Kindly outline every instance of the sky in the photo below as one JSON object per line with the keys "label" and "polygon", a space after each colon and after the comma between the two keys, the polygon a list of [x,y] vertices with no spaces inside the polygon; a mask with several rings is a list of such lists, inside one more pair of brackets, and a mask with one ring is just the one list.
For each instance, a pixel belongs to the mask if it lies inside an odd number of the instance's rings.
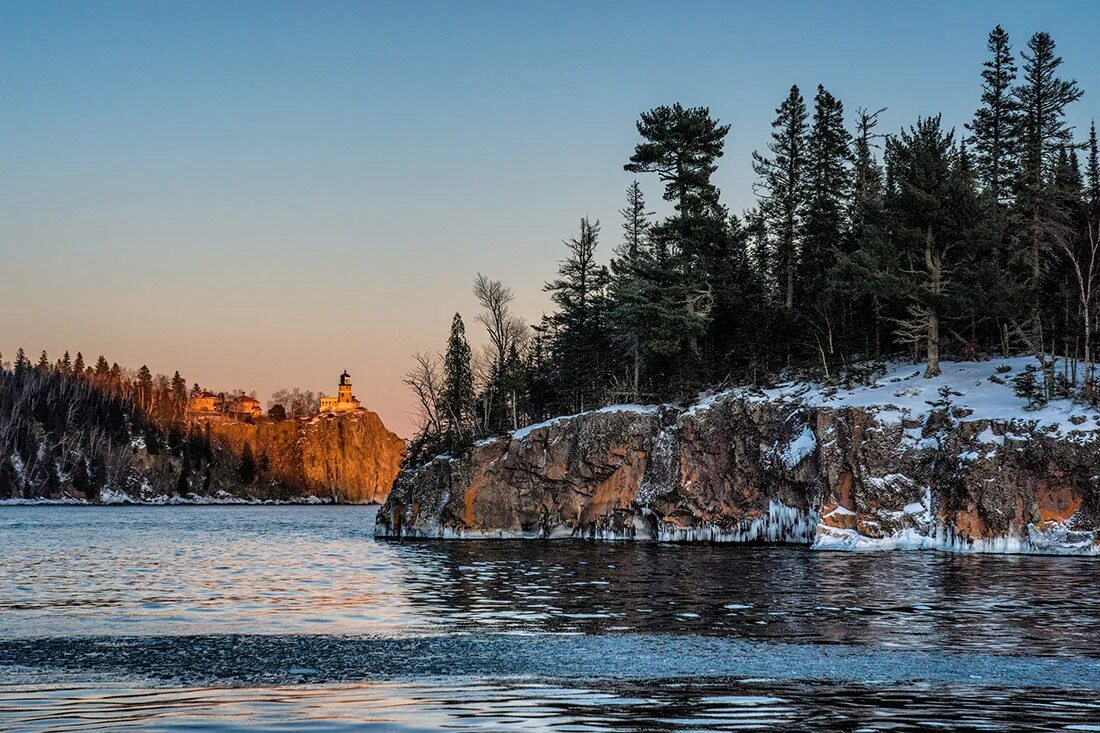
{"label": "sky", "polygon": [[[549,306],[543,289],[583,215],[602,221],[604,257],[619,239],[619,211],[632,176],[621,169],[637,140],[634,124],[640,112],[661,104],[703,105],[731,128],[717,179],[727,205],[737,213],[753,204],[751,154],[766,144],[775,108],[797,82],[809,102],[819,82],[845,103],[849,122],[858,107],[885,108],[880,129],[891,132],[923,115],[942,113],[947,124],[961,127],[974,113],[988,32],[1000,22],[1018,50],[1036,30],[1051,32],[1065,61],[1062,69],[1087,91],[1070,115],[1082,138],[1100,107],[1100,3],[1010,2],[476,2],[20,2],[0,0],[0,351],[6,361],[22,346],[31,357],[68,351],[182,376],[207,388],[255,390],[262,400],[280,386],[334,392],[339,372],[350,371],[357,396],[403,437],[413,432],[412,400],[400,381],[415,352],[442,349],[454,311],[462,312],[475,347],[481,341],[470,283],[479,271],[514,288],[517,312],[534,323]],[[656,181],[642,179],[651,203],[660,199]]]}

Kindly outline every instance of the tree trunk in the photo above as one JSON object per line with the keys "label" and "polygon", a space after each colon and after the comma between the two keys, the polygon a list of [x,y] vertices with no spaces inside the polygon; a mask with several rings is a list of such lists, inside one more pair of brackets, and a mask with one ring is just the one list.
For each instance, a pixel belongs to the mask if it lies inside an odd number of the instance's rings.
{"label": "tree trunk", "polygon": [[932,378],[940,375],[941,371],[939,363],[939,322],[938,315],[934,310],[930,310],[928,316],[928,323],[927,366],[924,374],[924,378]]}
{"label": "tree trunk", "polygon": [[785,303],[786,309],[790,310],[793,306],[794,265],[794,249],[793,222],[789,225],[791,230],[787,248],[786,265],[786,286]]}
{"label": "tree trunk", "polygon": [[634,403],[640,402],[640,353],[637,335],[634,335],[632,347],[633,353],[633,385]]}
{"label": "tree trunk", "polygon": [[[939,320],[935,305],[928,307],[927,324],[927,364],[924,378],[930,378],[941,375],[939,363]],[[942,264],[933,251],[933,236],[931,226],[928,226],[926,234],[925,263],[931,277],[931,292],[935,300],[942,292]]]}

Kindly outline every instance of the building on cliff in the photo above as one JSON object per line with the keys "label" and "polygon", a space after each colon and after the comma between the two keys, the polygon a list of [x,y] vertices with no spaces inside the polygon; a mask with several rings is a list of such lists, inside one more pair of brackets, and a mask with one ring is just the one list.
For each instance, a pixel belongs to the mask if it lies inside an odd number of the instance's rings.
{"label": "building on cliff", "polygon": [[352,393],[352,388],[350,376],[346,370],[340,375],[337,396],[320,395],[319,412],[342,412],[360,409],[361,404]]}
{"label": "building on cliff", "polygon": [[206,390],[201,390],[193,395],[189,401],[188,408],[191,413],[214,413],[221,410],[222,400],[220,396]]}
{"label": "building on cliff", "polygon": [[236,416],[254,416],[262,414],[262,404],[257,400],[247,395],[239,395],[230,402],[228,410],[229,413]]}

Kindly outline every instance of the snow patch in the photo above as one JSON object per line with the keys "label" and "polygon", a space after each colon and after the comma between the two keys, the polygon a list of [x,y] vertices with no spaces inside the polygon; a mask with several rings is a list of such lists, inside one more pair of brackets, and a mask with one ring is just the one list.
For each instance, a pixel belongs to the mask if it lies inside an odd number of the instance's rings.
{"label": "snow patch", "polygon": [[526,426],[515,431],[510,434],[512,439],[521,440],[530,435],[533,431],[545,428],[583,416],[595,414],[620,413],[655,414],[660,408],[654,405],[620,404],[606,407],[595,410],[570,415],[558,416],[542,422]]}
{"label": "snow patch", "polygon": [[[1029,355],[975,362],[941,362],[941,376],[923,379],[923,370],[911,364],[895,363],[888,365],[884,373],[870,384],[846,387],[792,382],[767,390],[736,388],[708,396],[684,412],[690,414],[707,409],[727,398],[798,403],[811,407],[864,408],[877,411],[879,420],[885,424],[896,424],[904,420],[924,423],[933,412],[947,408],[966,416],[958,418],[967,421],[986,420],[1020,424],[1066,436],[1081,442],[1090,442],[1100,437],[1100,413],[1068,399],[1056,400],[1037,410],[1026,411],[1027,401],[1015,395],[1010,377],[1036,361]],[[921,438],[921,428],[907,428],[904,433],[905,439],[920,448],[938,448],[935,439]],[[983,432],[980,441],[1003,443],[1003,437]]]}
{"label": "snow patch", "polygon": [[780,459],[788,471],[793,470],[817,449],[817,439],[810,427],[806,426],[798,436],[786,446],[780,455]]}
{"label": "snow patch", "polygon": [[1032,524],[1027,527],[1023,536],[1004,535],[968,541],[941,525],[930,526],[926,533],[911,527],[881,538],[868,537],[852,529],[844,529],[820,525],[812,549],[849,551],[932,550],[969,554],[1100,555],[1095,532],[1070,530],[1064,524],[1042,527]]}

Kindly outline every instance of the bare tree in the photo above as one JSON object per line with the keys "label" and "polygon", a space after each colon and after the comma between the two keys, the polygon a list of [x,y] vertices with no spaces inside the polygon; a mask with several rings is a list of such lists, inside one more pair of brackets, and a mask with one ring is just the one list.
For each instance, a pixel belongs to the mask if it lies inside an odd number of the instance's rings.
{"label": "bare tree", "polygon": [[[483,428],[493,429],[492,422],[494,393],[498,391],[492,381],[503,374],[508,354],[514,349],[519,353],[523,350],[529,338],[529,328],[522,319],[511,313],[510,306],[515,297],[512,289],[504,285],[501,281],[491,280],[479,272],[474,283],[473,291],[483,309],[476,319],[485,327],[494,351],[488,381],[483,383],[493,388],[482,390],[483,414],[486,424]],[[516,412],[517,395],[513,392],[507,395],[511,404],[512,422],[513,428],[518,427]]]}
{"label": "bare tree", "polygon": [[1094,288],[1098,275],[1098,254],[1100,254],[1100,220],[1095,225],[1089,220],[1086,239],[1082,242],[1062,231],[1056,232],[1053,238],[1058,247],[1070,263],[1077,286],[1079,313],[1082,323],[1082,333],[1085,365],[1084,376],[1085,388],[1091,400],[1093,385],[1093,358],[1091,348]]}
{"label": "bare tree", "polygon": [[416,414],[421,433],[438,436],[442,431],[442,423],[440,409],[443,390],[443,379],[441,366],[442,358],[438,353],[423,353],[419,352],[413,355],[414,365],[405,375],[403,383],[411,389],[416,399]]}
{"label": "bare tree", "polygon": [[511,313],[510,307],[514,297],[514,290],[497,280],[491,280],[479,272],[475,279],[473,291],[483,309],[476,319],[485,327],[491,342],[496,352],[496,364],[503,364],[511,346],[522,347],[527,335],[527,327],[523,320]]}
{"label": "bare tree", "polygon": [[267,405],[268,413],[276,405],[282,405],[288,417],[295,418],[309,417],[318,412],[319,408],[318,400],[313,392],[295,387],[291,389],[283,388],[273,392]]}

